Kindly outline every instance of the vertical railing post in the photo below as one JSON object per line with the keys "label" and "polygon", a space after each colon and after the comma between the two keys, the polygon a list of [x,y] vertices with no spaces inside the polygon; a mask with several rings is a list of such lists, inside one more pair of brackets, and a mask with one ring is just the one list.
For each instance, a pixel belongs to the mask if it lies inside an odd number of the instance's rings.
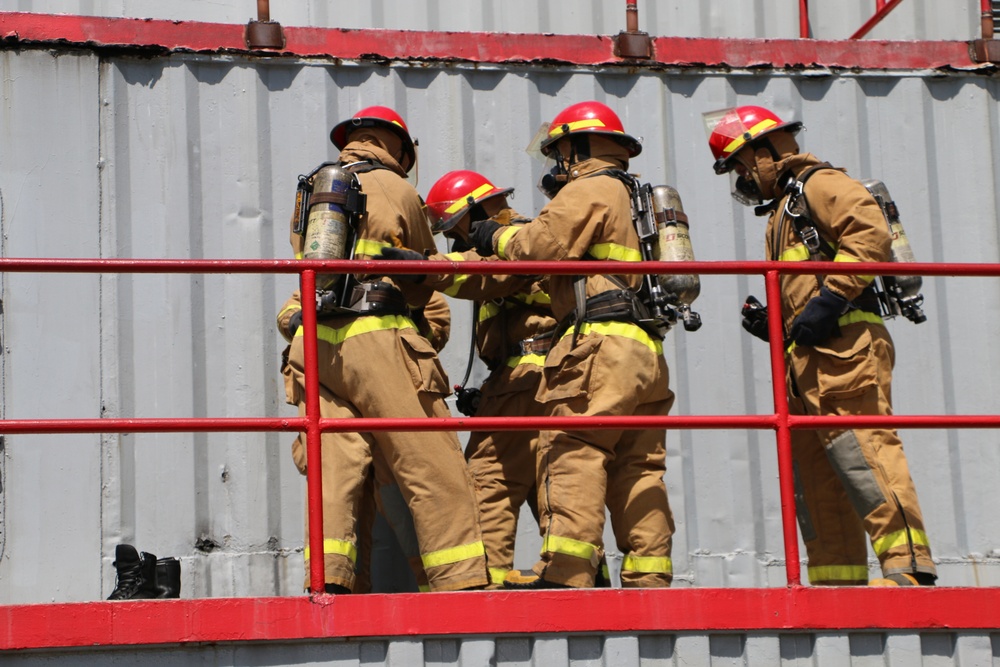
{"label": "vertical railing post", "polygon": [[320,414],[316,305],[315,270],[304,270],[301,276],[302,325],[304,332],[305,412],[306,426],[307,478],[307,503],[309,535],[310,567],[309,571],[310,589],[313,594],[324,592],[325,578],[325,567],[322,490],[322,476]]}
{"label": "vertical railing post", "polygon": [[776,416],[777,448],[780,494],[787,582],[789,586],[801,586],[793,472],[791,432],[789,425],[789,412],[786,382],[780,285],[780,274],[773,269],[765,274],[768,310],[768,328],[770,344],[774,408]]}
{"label": "vertical railing post", "polygon": [[805,39],[809,38],[809,21],[808,0],[799,0],[799,8],[800,38]]}

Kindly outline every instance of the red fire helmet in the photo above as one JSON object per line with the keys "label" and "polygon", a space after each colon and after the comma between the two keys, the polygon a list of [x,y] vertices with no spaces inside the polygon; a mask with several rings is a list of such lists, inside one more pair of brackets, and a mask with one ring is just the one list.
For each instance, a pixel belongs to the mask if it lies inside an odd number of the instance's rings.
{"label": "red fire helmet", "polygon": [[485,177],[477,172],[469,170],[456,170],[447,173],[437,180],[430,189],[425,201],[430,213],[432,228],[435,233],[448,231],[454,227],[465,213],[473,206],[491,198],[512,193],[514,188],[501,189],[495,186]]}
{"label": "red fire helmet", "polygon": [[800,121],[784,122],[776,114],[765,108],[757,106],[741,106],[703,114],[710,148],[715,159],[714,170],[720,174],[730,171],[733,166],[731,157],[749,142],[759,139],[774,131],[785,130],[794,134],[803,127]]}
{"label": "red fire helmet", "polygon": [[540,149],[545,156],[550,154],[558,140],[569,135],[581,133],[604,135],[624,146],[629,151],[629,157],[634,157],[640,154],[642,149],[640,142],[635,138],[625,133],[622,123],[616,113],[606,105],[596,101],[585,101],[568,106],[556,115],[549,127],[548,136],[541,142]]}
{"label": "red fire helmet", "polygon": [[370,106],[359,111],[351,118],[337,124],[332,130],[330,136],[332,143],[341,150],[347,145],[349,133],[355,129],[365,127],[382,127],[393,131],[403,142],[404,159],[400,166],[408,173],[415,163],[416,155],[414,142],[402,117],[392,109],[384,106]]}

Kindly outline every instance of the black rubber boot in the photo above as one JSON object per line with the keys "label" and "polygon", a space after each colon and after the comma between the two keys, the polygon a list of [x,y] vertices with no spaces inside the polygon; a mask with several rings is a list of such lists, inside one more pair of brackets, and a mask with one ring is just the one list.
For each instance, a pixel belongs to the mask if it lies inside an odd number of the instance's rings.
{"label": "black rubber boot", "polygon": [[116,587],[107,600],[119,600],[152,599],[158,597],[155,585],[156,571],[156,556],[145,552],[140,555],[133,546],[126,544],[119,544],[116,548],[116,558],[114,563],[117,573]]}
{"label": "black rubber boot", "polygon": [[180,561],[176,558],[172,557],[157,559],[155,569],[155,588],[156,594],[154,597],[161,599],[175,599],[180,597],[181,583],[181,568]]}

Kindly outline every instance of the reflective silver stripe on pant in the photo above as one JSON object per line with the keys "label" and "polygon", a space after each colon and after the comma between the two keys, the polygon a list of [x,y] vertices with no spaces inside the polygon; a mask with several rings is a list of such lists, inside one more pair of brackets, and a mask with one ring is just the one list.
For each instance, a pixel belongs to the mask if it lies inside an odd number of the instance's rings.
{"label": "reflective silver stripe on pant", "polygon": [[865,517],[887,500],[883,494],[870,467],[864,457],[860,444],[854,431],[847,431],[832,439],[826,447],[826,454],[844,486],[849,499],[861,518]]}

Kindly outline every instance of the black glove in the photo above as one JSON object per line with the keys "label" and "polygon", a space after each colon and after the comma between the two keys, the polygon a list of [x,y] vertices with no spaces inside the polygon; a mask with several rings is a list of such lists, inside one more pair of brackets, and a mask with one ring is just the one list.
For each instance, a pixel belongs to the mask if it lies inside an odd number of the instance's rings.
{"label": "black glove", "polygon": [[[389,246],[382,248],[379,255],[374,256],[374,259],[401,260],[425,260],[426,256],[419,252],[405,248],[398,248]],[[407,282],[417,284],[423,282],[426,278],[426,274],[394,274],[390,276],[393,280],[400,282]]]}
{"label": "black glove", "polygon": [[294,338],[295,335],[298,329],[302,324],[303,320],[302,311],[298,310],[290,316],[287,325],[288,338]]}
{"label": "black glove", "polygon": [[494,235],[503,225],[491,220],[471,222],[469,237],[478,254],[486,257],[494,255],[493,239]]}
{"label": "black glove", "polygon": [[792,323],[789,338],[797,344],[810,346],[820,344],[832,337],[840,336],[840,330],[837,319],[848,310],[849,301],[822,286],[819,295],[811,299]]}
{"label": "black glove", "polygon": [[748,296],[745,303],[742,308],[742,325],[745,330],[754,336],[766,342],[769,342],[769,336],[767,314],[767,307],[762,304],[753,296]]}

